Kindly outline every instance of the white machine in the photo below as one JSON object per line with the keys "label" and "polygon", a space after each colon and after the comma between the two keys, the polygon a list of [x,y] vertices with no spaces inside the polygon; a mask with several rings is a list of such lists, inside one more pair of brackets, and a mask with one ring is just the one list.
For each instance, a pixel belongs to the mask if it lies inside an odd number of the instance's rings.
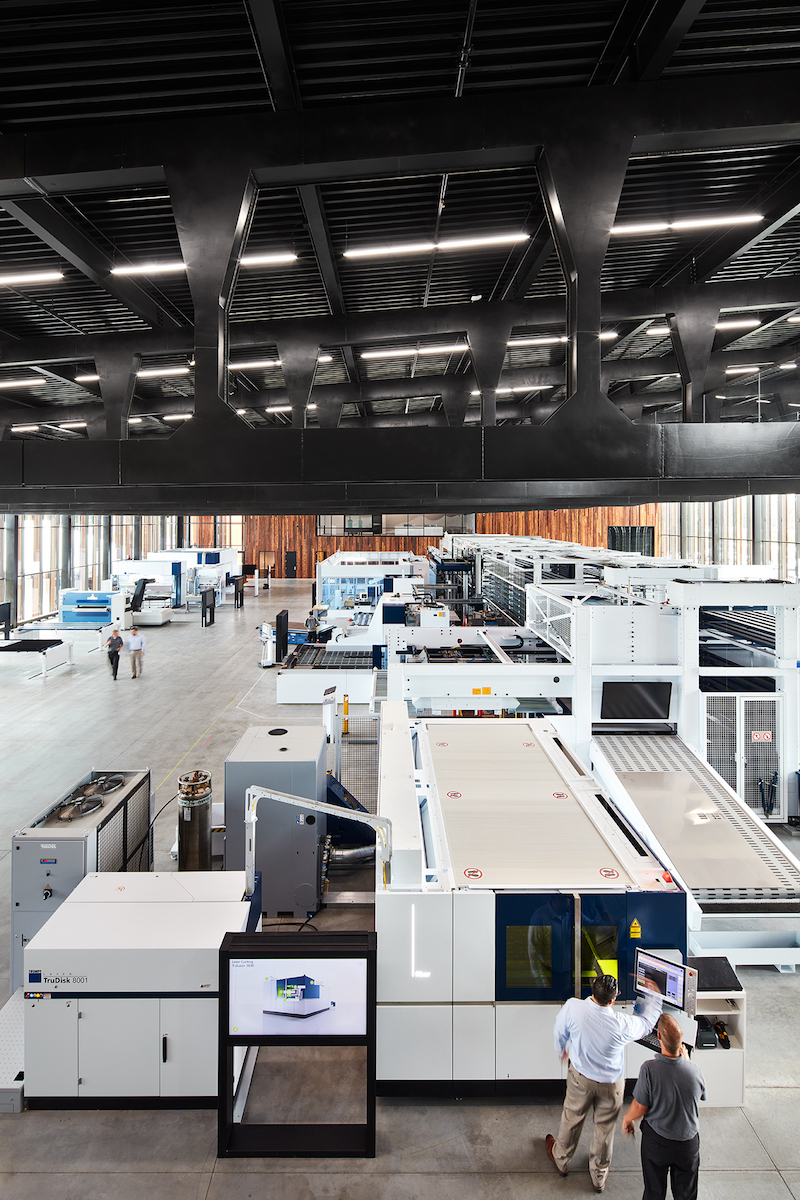
{"label": "white machine", "polygon": [[216,1106],[219,948],[225,933],[256,928],[260,917],[245,900],[244,871],[227,873],[111,874],[87,876],[25,949],[25,1095],[30,1107],[63,1106],[67,1097],[73,1107],[123,1106],[132,1098],[147,1098],[157,1106]]}

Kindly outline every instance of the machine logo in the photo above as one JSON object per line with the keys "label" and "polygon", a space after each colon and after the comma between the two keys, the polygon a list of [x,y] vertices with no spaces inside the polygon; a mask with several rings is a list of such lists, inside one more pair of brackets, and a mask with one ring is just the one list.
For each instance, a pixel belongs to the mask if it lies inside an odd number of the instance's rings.
{"label": "machine logo", "polygon": [[473,879],[478,879],[482,878],[482,870],[475,868],[468,868],[463,871],[466,878]]}
{"label": "machine logo", "polygon": [[619,879],[619,873],[616,869],[609,867],[603,867],[599,872],[602,877],[606,879]]}
{"label": "machine logo", "polygon": [[40,844],[40,849],[45,850],[53,850],[57,848],[55,844],[46,843],[48,844]]}

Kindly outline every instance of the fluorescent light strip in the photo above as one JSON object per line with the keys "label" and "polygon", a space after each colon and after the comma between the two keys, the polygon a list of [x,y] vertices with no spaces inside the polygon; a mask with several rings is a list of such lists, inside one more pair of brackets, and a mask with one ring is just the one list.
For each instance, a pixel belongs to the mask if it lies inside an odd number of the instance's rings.
{"label": "fluorescent light strip", "polygon": [[74,422],[61,423],[58,428],[70,430],[71,429],[85,428],[87,425],[87,421],[78,421]]}
{"label": "fluorescent light strip", "polygon": [[166,262],[164,263],[150,263],[135,265],[126,265],[112,268],[111,275],[153,275],[163,273],[179,272],[186,270],[186,264],[182,262]]}
{"label": "fluorescent light strip", "polygon": [[461,352],[465,353],[469,351],[469,346],[465,344],[451,344],[453,345],[430,346],[416,348],[403,348],[362,352],[360,356],[363,359],[395,358],[455,353]]}
{"label": "fluorescent light strip", "polygon": [[166,200],[170,199],[169,195],[146,196],[134,196],[122,198],[109,199],[107,203],[113,204],[126,203],[132,203],[145,202],[153,200]]}
{"label": "fluorescent light strip", "polygon": [[794,324],[800,323],[800,315],[795,315],[787,317],[787,323],[796,323]]}
{"label": "fluorescent light strip", "polygon": [[277,367],[281,366],[281,359],[273,360],[257,360],[246,362],[229,364],[229,370],[237,370],[260,369],[264,368]]}
{"label": "fluorescent light strip", "polygon": [[797,363],[795,361],[778,364],[780,370],[790,370],[796,368]]}
{"label": "fluorescent light strip", "polygon": [[759,222],[765,218],[760,214],[746,214],[728,217],[692,218],[674,221],[650,221],[633,223],[629,225],[613,226],[610,232],[615,235],[621,235],[651,232],[662,232],[670,230],[682,231],[697,228],[704,228],[728,225],[739,225]]}
{"label": "fluorescent light strip", "polygon": [[100,378],[98,374],[88,374],[75,377],[75,382],[82,383],[94,382],[98,382]]}
{"label": "fluorescent light strip", "polygon": [[[556,385],[520,385],[512,387],[501,387],[494,389],[497,394],[520,393],[535,391],[552,390]],[[481,395],[481,391],[477,390],[469,393],[472,396],[476,397]]]}
{"label": "fluorescent light strip", "polygon": [[761,365],[751,365],[749,366],[730,366],[726,367],[726,374],[755,374],[760,373],[763,368]]}
{"label": "fluorescent light strip", "polygon": [[645,332],[647,336],[660,337],[669,336],[671,331],[667,326],[649,326]]}
{"label": "fluorescent light strip", "polygon": [[34,432],[39,431],[39,425],[21,425],[15,426],[11,425],[11,431],[19,433],[26,432]]}
{"label": "fluorescent light strip", "polygon": [[[265,408],[264,412],[271,413],[277,413],[292,412],[292,405],[285,405],[283,406],[273,406]],[[306,405],[307,410],[316,410],[317,405],[313,403]]]}
{"label": "fluorescent light strip", "polygon": [[333,356],[328,354],[318,355],[317,363],[329,363],[333,361]]}
{"label": "fluorescent light strip", "polygon": [[58,271],[43,271],[41,272],[31,272],[6,274],[0,275],[0,285],[7,286],[23,283],[31,283],[46,282],[62,280],[64,277],[62,272]]}
{"label": "fluorescent light strip", "polygon": [[174,367],[167,367],[138,370],[137,374],[137,378],[154,378],[172,376],[188,375],[191,372],[189,367],[172,366]]}
{"label": "fluorescent light strip", "polygon": [[143,422],[143,417],[128,417],[128,424],[138,424]]}
{"label": "fluorescent light strip", "polygon": [[762,326],[761,320],[754,318],[735,318],[721,320],[716,324],[715,328],[719,330],[748,329],[752,329]]}
{"label": "fluorescent light strip", "polygon": [[619,334],[614,331],[601,331],[598,336],[600,340],[614,340],[618,338]]}
{"label": "fluorescent light strip", "polygon": [[169,414],[161,416],[163,421],[178,421],[192,419],[193,413],[178,413],[176,414]]}
{"label": "fluorescent light strip", "polygon": [[530,234],[525,233],[491,235],[483,237],[451,238],[438,241],[426,241],[392,244],[348,250],[343,253],[344,258],[362,258],[386,255],[397,255],[432,252],[438,250],[464,249],[516,243],[530,239]]}
{"label": "fluorescent light strip", "polygon": [[0,380],[0,388],[32,387],[39,386],[44,386],[48,381],[44,378],[38,375],[37,377],[19,380]]}
{"label": "fluorescent light strip", "polygon": [[563,343],[568,342],[567,336],[557,336],[544,336],[538,337],[513,339],[507,342],[507,348],[513,348]]}
{"label": "fluorescent light strip", "polygon": [[255,254],[246,255],[240,258],[240,265],[244,266],[267,265],[293,262],[297,260],[297,255],[292,252]]}

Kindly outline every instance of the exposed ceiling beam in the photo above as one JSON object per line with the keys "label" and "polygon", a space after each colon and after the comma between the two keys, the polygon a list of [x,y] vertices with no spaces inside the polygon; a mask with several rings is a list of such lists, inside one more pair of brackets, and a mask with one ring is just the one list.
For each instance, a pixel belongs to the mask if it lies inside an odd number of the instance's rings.
{"label": "exposed ceiling beam", "polygon": [[763,241],[800,213],[800,169],[795,162],[794,168],[777,189],[757,195],[748,204],[748,211],[762,214],[765,219],[756,226],[741,226],[732,228],[706,239],[705,248],[695,255],[687,255],[655,281],[654,286],[666,286],[673,283],[702,283],[714,275],[730,262],[743,255]]}
{"label": "exposed ceiling beam", "polygon": [[542,269],[552,256],[555,246],[547,220],[543,218],[538,227],[531,237],[513,275],[509,280],[500,297],[503,300],[512,300],[523,298]]}
{"label": "exposed ceiling beam", "polygon": [[267,87],[275,110],[295,109],[301,106],[278,0],[245,0],[245,5]]}
{"label": "exposed ceiling beam", "polygon": [[649,4],[643,4],[641,0],[627,0],[591,79],[593,85],[603,85],[634,81],[652,81],[660,76],[704,6],[705,0],[650,0]]}
{"label": "exposed ceiling beam", "polygon": [[80,272],[116,299],[130,311],[155,328],[176,329],[186,324],[151,297],[132,279],[111,274],[114,264],[109,256],[80,230],[46,198],[39,197],[22,201],[2,200],[0,205],[10,216],[37,236]]}

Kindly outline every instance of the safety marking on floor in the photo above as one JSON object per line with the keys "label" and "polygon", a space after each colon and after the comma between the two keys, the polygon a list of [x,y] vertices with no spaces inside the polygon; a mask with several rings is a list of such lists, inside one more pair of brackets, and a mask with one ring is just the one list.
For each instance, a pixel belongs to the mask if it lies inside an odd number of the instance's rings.
{"label": "safety marking on floor", "polygon": [[156,793],[163,785],[178,769],[185,759],[227,710],[234,704],[238,697],[238,693],[234,697],[206,728],[199,736],[193,744],[170,770],[155,789]]}

